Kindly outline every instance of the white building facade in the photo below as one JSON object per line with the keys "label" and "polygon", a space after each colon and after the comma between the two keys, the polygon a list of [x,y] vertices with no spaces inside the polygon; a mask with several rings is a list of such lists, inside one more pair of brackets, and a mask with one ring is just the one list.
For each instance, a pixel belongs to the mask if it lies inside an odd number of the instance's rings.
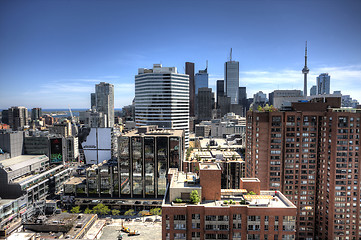
{"label": "white building facade", "polygon": [[156,125],[160,128],[167,129],[181,129],[185,131],[185,144],[188,148],[189,130],[189,76],[185,74],[179,74],[176,67],[164,67],[160,64],[154,64],[152,69],[139,68],[138,73],[135,77],[135,116],[136,126]]}

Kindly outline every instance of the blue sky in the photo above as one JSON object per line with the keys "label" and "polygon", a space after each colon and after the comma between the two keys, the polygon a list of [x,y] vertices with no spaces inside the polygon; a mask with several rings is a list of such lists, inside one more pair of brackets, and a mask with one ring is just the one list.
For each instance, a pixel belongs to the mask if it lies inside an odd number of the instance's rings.
{"label": "blue sky", "polygon": [[240,61],[240,86],[246,86],[249,98],[259,90],[267,93],[277,89],[303,89],[303,77],[301,72],[304,62],[304,44],[308,41],[309,58],[308,65],[310,69],[308,88],[315,84],[316,78],[320,73],[327,72],[331,75],[331,91],[339,90],[361,101],[361,1],[355,0],[337,1],[314,1],[279,0],[238,1],[234,0],[214,1],[195,1],[187,0],[179,1],[57,0],[0,0],[0,109],[16,105],[47,108],[88,108],[90,104],[90,93],[94,91],[94,85],[102,80],[115,85],[115,108],[130,104],[134,96],[134,76],[140,67],[151,68],[153,63],[161,63],[165,66],[177,66],[180,73],[184,73],[184,61],[196,62],[196,70],[204,69],[207,59],[210,78],[209,85],[215,89],[215,81],[224,77],[224,62],[228,60],[230,48],[233,47],[233,59]]}

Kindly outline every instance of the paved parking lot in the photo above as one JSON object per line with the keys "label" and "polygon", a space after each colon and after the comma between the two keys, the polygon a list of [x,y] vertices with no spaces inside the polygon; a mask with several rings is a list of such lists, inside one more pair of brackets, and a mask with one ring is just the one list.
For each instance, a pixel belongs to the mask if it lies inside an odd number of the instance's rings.
{"label": "paved parking lot", "polygon": [[[124,227],[129,227],[131,231],[137,230],[140,234],[139,236],[128,236],[127,234],[120,231],[123,219],[114,219],[112,224],[108,225],[103,228],[103,233],[100,238],[100,240],[117,240],[117,236],[121,233],[123,233],[123,240],[129,239],[140,240],[158,240],[162,238],[161,222],[153,223],[155,222],[138,222],[134,221],[134,219],[130,222],[124,222]],[[156,219],[153,215],[151,218]],[[143,217],[140,218],[143,220]],[[160,219],[160,217],[157,218]]]}

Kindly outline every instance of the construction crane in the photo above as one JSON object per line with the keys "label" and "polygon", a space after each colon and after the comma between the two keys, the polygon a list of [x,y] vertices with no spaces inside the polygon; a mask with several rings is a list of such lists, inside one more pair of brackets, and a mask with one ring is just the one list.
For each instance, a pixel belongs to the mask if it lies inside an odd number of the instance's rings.
{"label": "construction crane", "polygon": [[78,128],[74,121],[74,119],[70,106],[67,107],[69,107],[69,111],[71,116],[71,122],[75,130],[76,134],[77,137],[78,133]]}

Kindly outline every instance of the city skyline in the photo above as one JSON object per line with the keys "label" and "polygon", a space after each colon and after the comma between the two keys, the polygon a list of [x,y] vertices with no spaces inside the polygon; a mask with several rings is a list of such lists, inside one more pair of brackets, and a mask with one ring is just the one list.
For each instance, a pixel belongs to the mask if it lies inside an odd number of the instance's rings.
{"label": "city skyline", "polygon": [[[205,68],[208,59],[209,85],[215,93],[216,80],[224,79],[224,63],[229,60],[229,50],[233,47],[233,59],[239,61],[240,75],[240,87],[247,87],[247,96],[252,97],[258,90],[267,93],[279,89],[303,89],[304,43],[308,40],[308,91],[316,82],[316,77],[323,73],[328,73],[331,77],[331,92],[339,90],[360,101],[361,59],[361,32],[356,23],[361,21],[361,2],[354,1],[345,4],[335,1],[300,2],[268,1],[253,2],[217,1],[192,2],[190,9],[187,4],[158,2],[152,3],[139,1],[122,3],[113,1],[70,1],[31,1],[1,1],[0,6],[0,58],[0,78],[2,85],[0,92],[0,110],[15,106],[54,108],[90,108],[89,94],[93,91],[95,83],[106,82],[114,84],[115,108],[120,108],[131,103],[134,97],[134,77],[137,73],[138,68],[151,68],[153,63],[161,63],[165,66],[176,66],[179,73],[184,73],[184,62],[195,62],[195,72]],[[207,11],[197,11],[207,3]]]}

